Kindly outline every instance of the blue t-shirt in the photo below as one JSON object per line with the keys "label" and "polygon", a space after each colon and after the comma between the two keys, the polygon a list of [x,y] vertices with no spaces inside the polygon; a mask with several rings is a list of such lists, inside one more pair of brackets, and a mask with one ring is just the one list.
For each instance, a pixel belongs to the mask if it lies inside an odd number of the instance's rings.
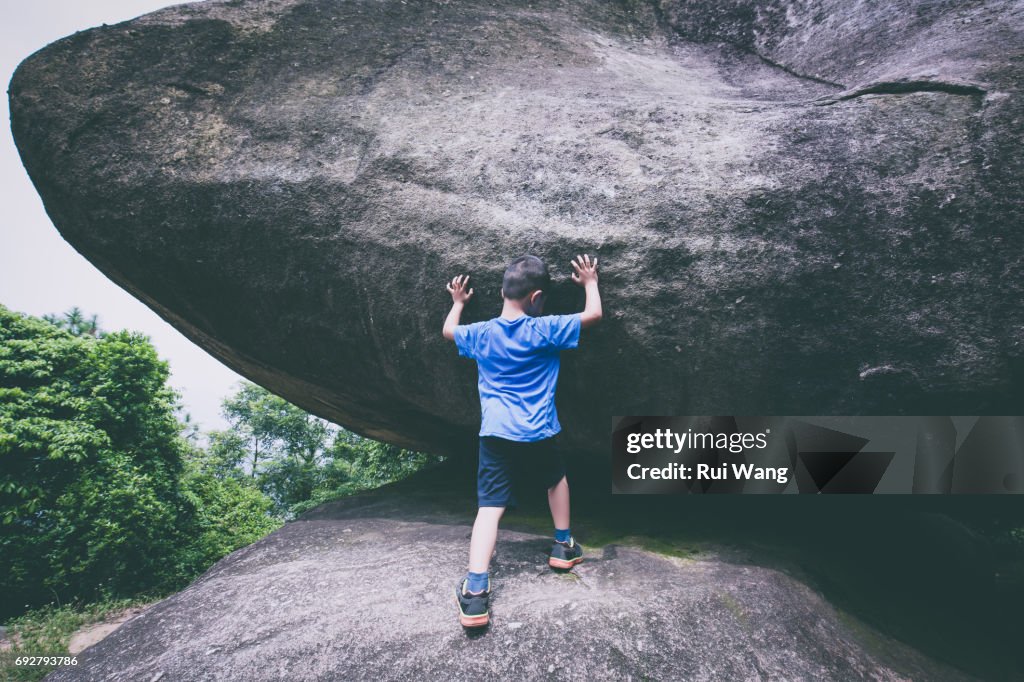
{"label": "blue t-shirt", "polygon": [[535,441],[555,435],[561,429],[556,412],[554,398],[560,363],[560,351],[577,347],[581,328],[581,313],[535,317],[524,315],[511,321],[500,317],[455,328],[454,339],[460,355],[476,360],[478,367],[478,385],[481,404],[481,423],[480,436],[495,436],[514,441]]}

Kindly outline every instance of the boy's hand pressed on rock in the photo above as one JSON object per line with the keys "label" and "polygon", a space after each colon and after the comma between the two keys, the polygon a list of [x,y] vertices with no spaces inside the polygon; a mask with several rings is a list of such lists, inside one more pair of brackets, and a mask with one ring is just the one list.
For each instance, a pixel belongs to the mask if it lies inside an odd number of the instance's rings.
{"label": "boy's hand pressed on rock", "polygon": [[575,271],[572,275],[573,281],[584,288],[586,292],[585,310],[581,313],[581,328],[586,329],[600,322],[602,315],[602,308],[598,285],[597,262],[596,255],[592,261],[587,253],[580,256],[570,262]]}
{"label": "boy's hand pressed on rock", "polygon": [[466,290],[466,285],[469,279],[469,275],[460,275],[453,278],[446,286],[453,299],[453,303],[464,303],[468,301],[473,294],[473,289]]}
{"label": "boy's hand pressed on rock", "polygon": [[447,290],[451,295],[453,302],[453,306],[446,319],[443,328],[443,337],[449,340],[454,340],[454,331],[460,322],[461,314],[466,302],[470,299],[473,294],[473,289],[465,289],[469,279],[469,275],[458,275],[445,285]]}
{"label": "boy's hand pressed on rock", "polygon": [[575,271],[572,275],[573,281],[581,286],[585,286],[593,281],[594,285],[598,282],[597,267],[597,260],[596,255],[592,262],[588,254],[583,254],[570,262]]}

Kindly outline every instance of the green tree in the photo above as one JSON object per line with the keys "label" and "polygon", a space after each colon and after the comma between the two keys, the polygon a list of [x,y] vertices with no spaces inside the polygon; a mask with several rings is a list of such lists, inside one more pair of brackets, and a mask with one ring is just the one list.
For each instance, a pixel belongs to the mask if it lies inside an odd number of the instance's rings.
{"label": "green tree", "polygon": [[69,312],[71,329],[0,307],[0,596],[0,618],[48,602],[89,601],[178,588],[225,554],[257,539],[282,523],[270,513],[274,503],[238,467],[239,442],[227,437],[205,449],[197,447],[194,424],[178,421],[179,395],[166,384],[170,372],[146,336],[135,332],[79,333],[81,322]]}
{"label": "green tree", "polygon": [[87,318],[79,307],[73,307],[62,316],[51,314],[44,315],[43,319],[77,336],[86,335],[97,337],[103,334],[98,325],[98,316],[95,314]]}
{"label": "green tree", "polygon": [[178,396],[166,383],[169,371],[145,335],[124,331],[95,336],[74,334],[39,319],[15,313],[0,305],[0,529],[0,593],[25,595],[25,604],[54,596],[64,599],[98,593],[128,594],[172,580],[173,555],[184,540],[179,522],[183,503],[178,484],[186,445],[174,414]]}
{"label": "green tree", "polygon": [[[284,441],[286,437],[294,437],[292,430],[298,418],[292,413],[297,411],[302,416],[308,416],[276,395],[257,385],[243,381],[237,393],[222,402],[222,414],[231,425],[233,434],[245,441],[249,473],[254,479],[259,474],[261,462],[280,457],[286,450],[300,447]],[[235,443],[229,437],[218,435],[220,442],[226,444]]]}
{"label": "green tree", "polygon": [[350,464],[356,480],[361,487],[370,488],[377,487],[406,477],[427,466],[441,462],[442,457],[404,449],[394,445],[363,438],[350,432],[342,431],[335,439],[328,453],[331,458]]}
{"label": "green tree", "polygon": [[279,527],[282,522],[271,514],[273,503],[248,476],[227,475],[219,466],[208,467],[210,460],[201,449],[195,448],[186,460],[185,475],[183,479],[184,493],[195,511],[188,525],[191,541],[180,554],[178,573],[185,577],[196,575],[227,554],[252,543]]}
{"label": "green tree", "polygon": [[233,467],[248,468],[248,473],[274,502],[274,514],[287,517],[328,500],[364,489],[380,486],[408,475],[441,459],[363,438],[349,431],[336,427],[254,384],[243,382],[236,394],[223,401],[223,414],[232,426],[231,430],[209,433],[208,466],[227,476]]}
{"label": "green tree", "polygon": [[250,456],[248,447],[252,445],[252,440],[237,431],[212,431],[207,433],[208,444],[206,449],[197,453],[196,457],[204,459],[204,469],[219,478],[234,477],[247,477],[251,479],[256,478],[244,472],[243,467],[244,463]]}
{"label": "green tree", "polygon": [[223,415],[231,425],[231,430],[210,432],[209,465],[226,476],[232,467],[248,469],[248,474],[275,503],[274,513],[286,516],[291,505],[309,499],[314,490],[324,485],[323,451],[330,442],[334,431],[328,422],[308,413],[257,385],[243,381],[236,393],[223,401]]}
{"label": "green tree", "polygon": [[179,409],[180,414],[179,419],[181,423],[183,437],[193,446],[197,444],[200,436],[199,424],[193,421],[190,413],[183,412]]}

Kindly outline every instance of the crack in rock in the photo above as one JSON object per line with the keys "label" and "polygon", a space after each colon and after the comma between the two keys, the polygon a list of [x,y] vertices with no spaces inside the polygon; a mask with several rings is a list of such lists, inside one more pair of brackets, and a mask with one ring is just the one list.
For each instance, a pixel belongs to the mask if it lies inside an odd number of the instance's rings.
{"label": "crack in rock", "polygon": [[896,80],[894,81],[882,81],[849,89],[837,94],[820,97],[813,102],[817,105],[826,106],[872,94],[895,95],[928,92],[932,92],[973,97],[983,97],[988,93],[985,89],[975,84],[963,82],[923,80]]}

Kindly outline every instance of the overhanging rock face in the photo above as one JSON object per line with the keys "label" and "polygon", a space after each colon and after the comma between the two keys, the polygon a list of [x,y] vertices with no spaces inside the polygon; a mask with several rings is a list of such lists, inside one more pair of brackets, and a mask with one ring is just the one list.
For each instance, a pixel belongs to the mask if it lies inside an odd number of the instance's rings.
{"label": "overhanging rock face", "polygon": [[479,422],[474,369],[439,333],[449,302],[443,282],[458,273],[471,273],[476,295],[465,321],[498,315],[500,276],[508,259],[529,251],[548,259],[557,278],[547,313],[579,310],[583,295],[568,279],[570,257],[585,251],[600,257],[606,319],[564,357],[558,404],[567,444],[577,451],[607,451],[612,414],[967,414],[1016,412],[1024,402],[1024,224],[1021,93],[1024,11],[1016,2],[867,4],[839,2],[468,2],[268,0],[196,3],[73,35],[38,51],[20,66],[10,86],[13,129],[24,162],[58,230],[95,265],[232,368],[315,413],[367,435],[421,449],[451,452],[470,442]]}

